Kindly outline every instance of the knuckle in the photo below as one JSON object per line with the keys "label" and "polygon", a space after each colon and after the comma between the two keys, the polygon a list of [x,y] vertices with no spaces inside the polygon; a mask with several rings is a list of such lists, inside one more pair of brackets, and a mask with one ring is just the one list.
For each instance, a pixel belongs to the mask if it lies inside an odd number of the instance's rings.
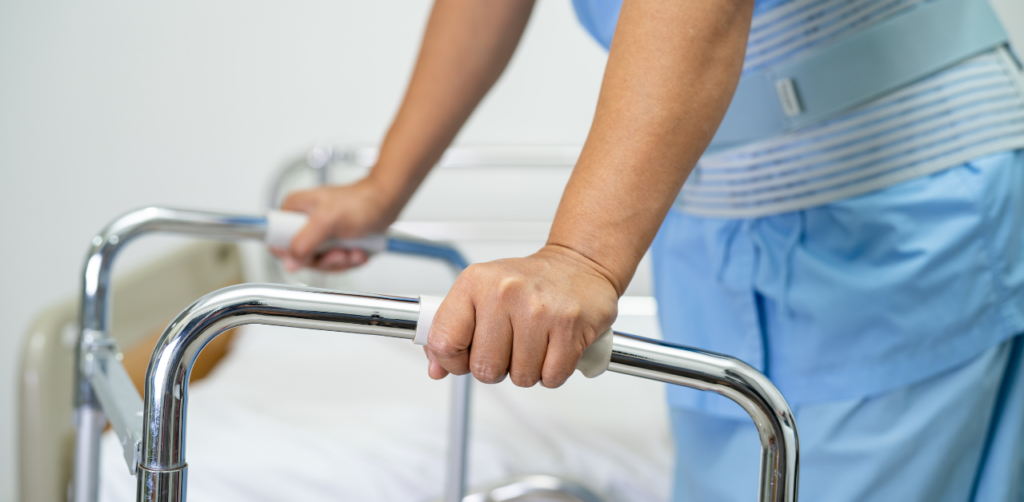
{"label": "knuckle", "polygon": [[583,310],[581,306],[577,303],[572,303],[564,308],[562,313],[563,319],[567,321],[571,321],[575,326],[581,318],[583,314]]}
{"label": "knuckle", "polygon": [[541,305],[536,305],[531,302],[527,302],[520,311],[519,315],[525,326],[531,326],[535,328],[535,330],[547,331],[546,327],[543,326],[546,316],[545,308]]}
{"label": "knuckle", "polygon": [[470,291],[474,290],[478,284],[486,284],[488,276],[489,275],[486,263],[482,264],[472,264],[461,272],[455,284]]}
{"label": "knuckle", "polygon": [[442,332],[439,336],[430,338],[428,342],[431,350],[437,357],[444,358],[451,358],[457,355],[461,352],[461,348],[451,341],[451,339]]}
{"label": "knuckle", "polygon": [[466,278],[471,278],[480,275],[481,271],[481,264],[477,263],[473,263],[475,264],[471,264],[462,271],[461,275],[468,277]]}
{"label": "knuckle", "polygon": [[534,319],[539,319],[545,316],[548,310],[547,306],[544,300],[537,295],[532,295],[528,300],[526,305],[527,315]]}
{"label": "knuckle", "polygon": [[490,361],[478,360],[471,361],[470,368],[472,373],[476,379],[482,382],[491,384],[500,382],[505,379],[506,373]]}
{"label": "knuckle", "polygon": [[294,209],[300,206],[306,197],[304,192],[293,192],[286,197],[282,203],[281,206],[282,209],[287,210]]}
{"label": "knuckle", "polygon": [[504,298],[508,298],[518,293],[520,289],[522,280],[521,278],[515,275],[505,275],[498,280],[497,289],[500,297]]}
{"label": "knuckle", "polygon": [[572,349],[572,353],[576,362],[581,357],[583,353],[589,345],[589,343],[586,338],[581,335],[578,335],[573,338],[571,345]]}

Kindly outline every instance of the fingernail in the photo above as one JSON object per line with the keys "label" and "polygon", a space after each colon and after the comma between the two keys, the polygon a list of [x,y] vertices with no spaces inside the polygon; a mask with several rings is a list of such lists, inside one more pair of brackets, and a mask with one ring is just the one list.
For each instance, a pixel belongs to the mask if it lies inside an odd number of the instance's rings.
{"label": "fingernail", "polygon": [[294,272],[300,269],[301,265],[294,258],[290,257],[285,257],[284,262],[285,269],[289,272]]}

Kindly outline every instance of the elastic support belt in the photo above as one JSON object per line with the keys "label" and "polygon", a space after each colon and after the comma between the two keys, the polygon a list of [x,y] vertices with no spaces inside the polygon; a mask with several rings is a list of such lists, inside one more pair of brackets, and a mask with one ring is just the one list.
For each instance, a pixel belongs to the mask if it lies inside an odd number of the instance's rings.
{"label": "elastic support belt", "polygon": [[865,103],[975,55],[1008,43],[1008,37],[987,0],[932,0],[840,40],[810,50],[809,54],[742,76],[730,107],[709,149],[715,151],[772,137],[814,124]]}

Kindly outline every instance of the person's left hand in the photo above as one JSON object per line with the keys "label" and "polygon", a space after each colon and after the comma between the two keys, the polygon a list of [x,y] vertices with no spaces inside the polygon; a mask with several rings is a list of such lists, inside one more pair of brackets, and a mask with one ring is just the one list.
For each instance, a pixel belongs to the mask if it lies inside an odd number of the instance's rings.
{"label": "person's left hand", "polygon": [[460,375],[472,372],[477,379],[486,383],[498,383],[508,375],[516,386],[529,387],[539,382],[546,387],[553,388],[562,385],[572,373],[584,350],[602,333],[610,327],[617,314],[618,291],[607,272],[595,262],[576,252],[561,246],[546,246],[537,253],[525,258],[507,259],[472,265],[462,273],[438,309],[428,336],[428,345],[425,350],[430,361],[428,371],[431,378],[440,379],[451,373]]}

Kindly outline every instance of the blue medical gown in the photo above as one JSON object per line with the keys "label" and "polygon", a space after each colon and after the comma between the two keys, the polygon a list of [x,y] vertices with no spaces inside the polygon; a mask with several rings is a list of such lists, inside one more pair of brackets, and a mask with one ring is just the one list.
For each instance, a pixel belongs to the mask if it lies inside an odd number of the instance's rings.
{"label": "blue medical gown", "polygon": [[[791,403],[850,398],[890,391],[958,365],[1024,330],[1024,161],[1020,152],[1003,152],[860,196],[805,210],[754,219],[728,219],[691,216],[672,209],[652,246],[655,286],[662,331],[670,341],[736,356],[769,375]],[[572,0],[580,22],[601,45],[609,48],[623,0]],[[669,391],[669,404],[726,416],[742,416],[742,410],[716,395],[674,388]],[[754,15],[787,5],[790,0],[757,0]]]}
{"label": "blue medical gown", "polygon": [[[969,362],[921,382],[879,395],[793,406],[793,412],[799,428],[801,465],[799,499],[803,501],[851,502],[857,501],[942,502],[1019,502],[1024,499],[1024,407],[1024,339],[1019,337],[986,350]],[[756,430],[749,419],[735,420],[683,409],[673,409],[671,417],[677,448],[674,502],[728,502],[753,500],[757,491],[760,443]]]}
{"label": "blue medical gown", "polygon": [[[1024,151],[1008,151],[986,156],[933,174],[818,207],[755,219],[706,218],[671,210],[652,246],[655,290],[663,335],[668,341],[736,356],[767,374],[794,408],[802,444],[801,496],[802,500],[1020,500],[1024,469],[1024,340],[1013,336],[1024,332]],[[669,386],[668,395],[677,447],[676,501],[744,500],[755,494],[759,443],[750,420],[738,405],[716,394]],[[622,0],[573,0],[580,22],[603,47],[610,47]],[[788,0],[757,0],[755,13],[772,9]]]}
{"label": "blue medical gown", "polygon": [[[655,286],[662,332],[669,341],[736,356],[767,374],[792,404],[849,398],[882,393],[916,382],[961,364],[1024,330],[1024,153],[1017,151],[991,155],[935,174],[820,207],[756,219],[736,220],[689,216],[673,210],[666,219],[652,247]],[[716,395],[679,388],[669,389],[670,405],[733,417],[746,415],[736,405]]]}

